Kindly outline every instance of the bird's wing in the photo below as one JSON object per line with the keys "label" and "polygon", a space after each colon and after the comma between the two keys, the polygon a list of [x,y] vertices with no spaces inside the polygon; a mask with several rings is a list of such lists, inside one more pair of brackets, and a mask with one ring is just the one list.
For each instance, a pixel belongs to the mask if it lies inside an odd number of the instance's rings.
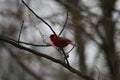
{"label": "bird's wing", "polygon": [[62,42],[72,42],[72,41],[63,37],[59,37],[58,40]]}

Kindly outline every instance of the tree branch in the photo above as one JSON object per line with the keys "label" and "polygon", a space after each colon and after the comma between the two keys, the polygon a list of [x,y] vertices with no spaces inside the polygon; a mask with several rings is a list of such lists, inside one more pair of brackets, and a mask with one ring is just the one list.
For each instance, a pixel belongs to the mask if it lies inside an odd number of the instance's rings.
{"label": "tree branch", "polygon": [[67,12],[66,19],[63,27],[58,36],[60,36],[65,28],[67,24],[68,18],[68,10]]}
{"label": "tree branch", "polygon": [[65,68],[72,72],[73,73],[74,73],[79,76],[87,80],[94,80],[94,79],[85,74],[84,74],[79,71],[75,69],[70,66],[69,66],[65,63],[61,61],[58,59],[56,59],[43,53],[36,51],[30,48],[28,48],[19,44],[18,46],[18,43],[8,39],[4,36],[2,35],[0,35],[0,40],[10,44],[18,48],[29,52],[35,55],[45,58],[54,62],[61,65]]}
{"label": "tree branch", "polygon": [[[26,42],[20,41],[19,42],[19,43],[27,45],[29,45],[37,47],[46,47],[53,46],[49,43],[47,43],[43,45],[39,44],[34,44]],[[5,38],[14,42],[18,43],[18,41],[13,39],[6,36],[5,37]]]}
{"label": "tree branch", "polygon": [[24,5],[32,12],[35,16],[47,25],[51,30],[55,35],[56,33],[55,32],[49,24],[43,19],[34,12],[24,1],[25,0],[21,0]]}

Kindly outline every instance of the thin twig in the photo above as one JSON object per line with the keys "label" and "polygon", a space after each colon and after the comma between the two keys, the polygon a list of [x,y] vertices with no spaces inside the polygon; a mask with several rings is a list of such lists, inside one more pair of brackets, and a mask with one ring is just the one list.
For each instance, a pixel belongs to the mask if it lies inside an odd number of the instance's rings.
{"label": "thin twig", "polygon": [[98,79],[97,80],[101,79],[100,78],[100,71],[97,66],[96,69],[98,72]]}
{"label": "thin twig", "polygon": [[40,30],[35,26],[34,26],[39,33],[41,37],[43,42],[46,43],[44,37],[44,36]]}
{"label": "thin twig", "polygon": [[58,36],[60,36],[65,28],[67,24],[68,18],[68,10],[67,12],[66,19],[63,27],[61,31]]}
{"label": "thin twig", "polygon": [[[34,44],[26,42],[20,41],[19,42],[19,43],[27,45],[29,45],[37,47],[48,47],[52,45],[49,43],[48,43],[45,45]],[[18,41],[13,39],[6,36],[4,36],[5,38],[11,41],[18,43]],[[2,35],[1,34],[1,36],[2,36]]]}
{"label": "thin twig", "polygon": [[46,45],[41,45],[29,43],[20,41],[19,43],[20,43],[33,46],[38,47],[48,47],[52,45],[50,43],[46,43]]}
{"label": "thin twig", "polygon": [[24,1],[25,0],[21,0],[24,5],[33,13],[36,17],[42,21],[51,29],[54,34],[57,34],[55,32],[49,24],[43,19],[34,12]]}
{"label": "thin twig", "polygon": [[70,66],[67,55],[66,54],[63,48],[61,50],[65,58],[66,64],[67,62],[68,67],[70,67]]}
{"label": "thin twig", "polygon": [[74,46],[67,52],[66,53],[67,55],[73,50],[75,46]]}
{"label": "thin twig", "polygon": [[18,40],[18,45],[19,45],[21,33],[23,28],[24,22],[24,20],[22,20],[22,23],[19,35]]}
{"label": "thin twig", "polygon": [[[47,44],[49,44],[45,41],[44,36],[41,31],[40,31],[38,27],[37,28],[35,24],[33,24],[34,28],[38,31],[41,37],[43,42]],[[32,21],[30,14],[29,16],[30,22],[31,22],[35,23]]]}

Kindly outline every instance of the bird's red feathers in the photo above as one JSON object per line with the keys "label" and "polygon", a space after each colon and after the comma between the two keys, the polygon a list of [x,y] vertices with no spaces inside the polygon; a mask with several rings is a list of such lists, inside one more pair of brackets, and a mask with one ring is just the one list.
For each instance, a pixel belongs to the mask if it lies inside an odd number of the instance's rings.
{"label": "bird's red feathers", "polygon": [[57,36],[58,35],[52,34],[51,33],[50,38],[53,44],[54,45],[59,48],[63,48],[69,45],[70,44],[74,46],[75,46],[74,42],[73,44],[72,41],[66,38]]}

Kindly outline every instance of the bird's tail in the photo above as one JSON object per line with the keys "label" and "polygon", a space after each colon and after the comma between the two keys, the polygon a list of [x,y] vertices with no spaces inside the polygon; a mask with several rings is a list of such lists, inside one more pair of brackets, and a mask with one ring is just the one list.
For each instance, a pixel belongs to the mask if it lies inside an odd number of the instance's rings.
{"label": "bird's tail", "polygon": [[76,46],[76,43],[72,42],[70,44],[74,46]]}

